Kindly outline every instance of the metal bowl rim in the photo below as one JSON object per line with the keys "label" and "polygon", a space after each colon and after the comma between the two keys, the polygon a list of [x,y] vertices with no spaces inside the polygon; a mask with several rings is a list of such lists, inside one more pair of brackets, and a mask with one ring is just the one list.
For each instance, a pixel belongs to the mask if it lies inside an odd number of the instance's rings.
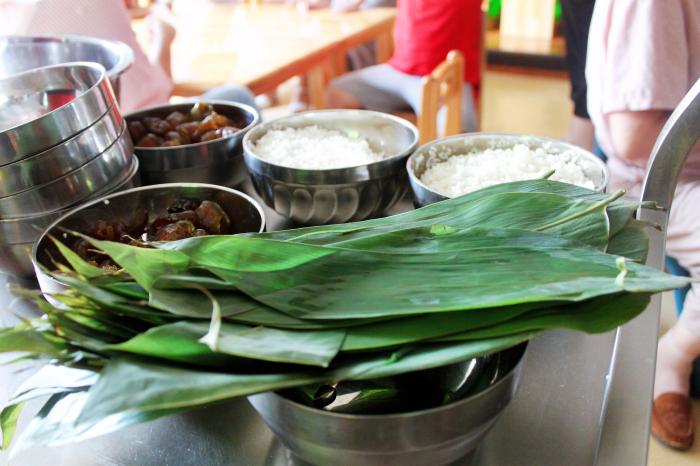
{"label": "metal bowl rim", "polygon": [[[123,119],[119,114],[119,110],[116,105],[112,105],[108,110],[89,126],[65,140],[47,149],[20,159],[18,159],[0,166],[0,169],[13,165],[19,165],[28,162],[34,162],[35,158],[48,156],[63,146],[69,144],[73,144],[78,140],[82,138],[88,138],[90,134],[85,134],[94,130],[97,125],[102,124],[106,118],[114,117],[116,124],[120,126],[120,133],[103,152],[112,146],[123,134],[127,124],[119,124]],[[93,157],[101,155],[101,153],[94,156]],[[0,198],[5,197],[0,194]]]}
{"label": "metal bowl rim", "polygon": [[559,145],[568,146],[569,149],[580,152],[600,167],[603,174],[602,184],[595,189],[603,189],[607,186],[609,179],[609,175],[605,163],[592,153],[583,148],[567,142],[547,137],[523,134],[524,133],[497,132],[471,132],[437,139],[427,143],[418,148],[408,159],[406,163],[406,169],[411,182],[430,192],[441,196],[446,199],[450,198],[442,194],[424,184],[416,175],[413,169],[412,163],[418,156],[423,154],[436,146],[450,142],[478,136],[491,137],[505,137],[537,140],[546,143],[553,143]]}
{"label": "metal bowl rim", "polygon": [[49,225],[36,240],[32,248],[31,260],[37,264],[41,265],[37,258],[38,246],[50,231],[65,219],[73,215],[79,211],[109,200],[113,198],[137,192],[168,188],[205,188],[228,192],[230,194],[238,195],[248,201],[257,210],[260,215],[261,223],[259,233],[265,232],[266,218],[262,206],[250,196],[240,191],[226,187],[217,185],[201,183],[164,183],[159,184],[137,187],[109,194],[80,205],[67,212]]}
{"label": "metal bowl rim", "polygon": [[[50,181],[40,185],[35,185],[12,194],[0,196],[0,202],[11,197],[28,195],[26,194],[30,191],[36,191],[50,187],[62,183],[66,178],[74,176],[83,170],[92,168],[99,163],[102,156],[113,151],[118,149],[123,141],[131,142],[129,138],[125,138],[127,131],[126,127],[124,127],[119,135],[106,149],[78,167],[73,169],[69,172],[65,173],[60,176],[56,177]],[[23,159],[17,161],[18,162],[25,160]],[[18,218],[25,218],[23,217],[15,217]],[[2,218],[0,215],[0,221]]]}
{"label": "metal bowl rim", "polygon": [[21,79],[23,77],[43,71],[58,68],[90,68],[97,71],[99,75],[98,79],[88,88],[81,90],[80,94],[76,95],[74,99],[52,110],[30,120],[7,128],[0,128],[0,133],[12,132],[20,130],[35,124],[39,121],[50,116],[55,116],[58,112],[62,111],[71,106],[74,101],[89,93],[93,92],[100,87],[107,76],[105,67],[100,64],[95,62],[68,62],[60,64],[43,66],[12,75],[5,78],[0,78],[0,81]]}
{"label": "metal bowl rim", "polygon": [[465,404],[473,402],[486,396],[513,377],[521,367],[527,351],[529,347],[529,339],[511,347],[496,352],[499,352],[523,346],[522,352],[518,360],[511,369],[492,385],[470,396],[448,404],[432,408],[407,412],[387,414],[356,414],[338,413],[319,409],[308,406],[282,396],[274,392],[265,392],[260,395],[270,395],[279,399],[284,402],[292,404],[295,408],[314,415],[324,417],[331,418],[335,420],[370,420],[399,419],[430,415],[451,410]]}
{"label": "metal bowl rim", "polygon": [[110,80],[118,78],[124,72],[132,66],[134,59],[134,55],[133,51],[129,45],[121,41],[100,38],[92,36],[77,34],[34,34],[20,35],[12,34],[14,35],[0,36],[0,40],[10,39],[8,41],[27,42],[38,40],[43,41],[71,42],[70,41],[89,43],[102,46],[111,50],[116,51],[119,58],[116,64],[109,69],[106,69],[106,73]]}
{"label": "metal bowl rim", "polygon": [[[241,109],[253,115],[253,119],[249,124],[242,128],[238,129],[235,133],[224,138],[220,138],[209,141],[187,144],[183,144],[178,146],[158,147],[142,147],[136,146],[134,141],[134,150],[145,153],[143,154],[164,152],[170,149],[192,148],[228,141],[247,132],[258,124],[261,119],[260,113],[256,109],[249,105],[232,101],[214,100],[189,99],[177,103],[169,104],[160,104],[144,108],[123,115],[128,127],[129,119],[136,117],[141,114],[157,110],[162,110],[185,104],[192,104],[200,102],[215,105],[233,107]],[[144,114],[142,117],[148,116]]]}
{"label": "metal bowl rim", "polygon": [[[359,109],[326,109],[324,110],[310,110],[280,117],[262,124],[246,134],[243,140],[244,155],[253,159],[262,166],[274,167],[286,170],[293,175],[301,175],[308,172],[342,176],[344,174],[350,174],[357,169],[364,169],[371,166],[377,166],[387,164],[408,156],[418,148],[419,140],[419,132],[415,125],[407,120],[391,114],[371,110]],[[395,123],[409,130],[413,137],[408,147],[396,154],[378,161],[347,167],[323,169],[297,168],[274,164],[256,155],[251,140],[256,134],[266,132],[276,125],[280,125],[284,120],[295,118],[318,115],[354,113],[372,115]]]}

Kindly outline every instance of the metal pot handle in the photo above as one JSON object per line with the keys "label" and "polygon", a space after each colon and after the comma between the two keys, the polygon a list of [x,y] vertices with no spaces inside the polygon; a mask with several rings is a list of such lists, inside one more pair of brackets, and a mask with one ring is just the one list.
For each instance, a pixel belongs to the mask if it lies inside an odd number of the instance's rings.
{"label": "metal pot handle", "polygon": [[656,142],[651,154],[641,196],[641,201],[653,201],[669,211],[672,202],[679,175],[686,159],[700,137],[700,78],[685,96],[672,114],[663,128]]}
{"label": "metal pot handle", "polygon": [[[597,466],[610,466],[624,464],[646,464],[647,460],[654,377],[661,302],[661,295],[656,294],[642,315],[617,330],[601,417],[601,429],[596,460]],[[642,190],[641,201],[653,201],[657,207],[639,207],[637,218],[660,225],[660,229],[647,228],[650,244],[647,265],[662,269],[664,264],[666,230],[671,205],[681,170],[689,154],[700,137],[700,80],[698,80],[682,100],[663,128],[653,148]]]}

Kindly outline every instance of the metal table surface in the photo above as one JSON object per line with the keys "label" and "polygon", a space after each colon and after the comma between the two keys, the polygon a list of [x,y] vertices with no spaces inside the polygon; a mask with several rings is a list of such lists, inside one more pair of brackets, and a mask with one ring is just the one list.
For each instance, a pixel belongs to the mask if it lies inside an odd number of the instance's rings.
{"label": "metal table surface", "polygon": [[[527,353],[519,390],[480,448],[473,464],[480,466],[588,466],[633,466],[646,464],[660,298],[657,294],[642,315],[614,332],[594,336],[564,331],[546,331],[532,340]],[[231,466],[237,465],[266,466],[297,464],[243,398],[136,426],[79,443],[52,448],[37,448],[18,454],[10,464],[25,466]],[[662,267],[665,227],[678,178],[685,159],[700,137],[700,83],[699,79],[671,116],[659,137],[652,153],[642,195],[643,201],[652,201],[656,205],[639,208],[638,218],[661,225],[660,231],[650,230],[649,266]],[[31,304],[13,298],[6,286],[13,278],[0,274],[0,325],[10,325],[18,320],[13,314],[28,316],[36,313]],[[0,402],[4,402],[31,372],[31,368],[18,373],[14,366],[0,365]],[[285,228],[284,220],[266,208],[269,229]],[[37,407],[38,403],[30,403],[18,427],[19,433]],[[396,211],[411,209],[410,203],[404,199]],[[7,463],[7,453],[0,453],[0,461]],[[0,355],[5,360],[12,355]]]}
{"label": "metal table surface", "polygon": [[[528,349],[520,387],[515,397],[486,439],[475,459],[475,465],[583,466],[595,464],[608,376],[614,344],[614,333],[593,336],[567,331],[548,331],[535,338]],[[7,452],[0,452],[0,464],[27,466],[230,466],[238,465],[263,466],[295,465],[299,464],[277,440],[245,399],[237,399],[118,431],[104,436],[65,446],[38,448],[20,453],[9,462]],[[17,321],[14,315],[37,315],[32,304],[12,296],[7,286],[14,278],[0,274],[0,325],[7,326]],[[19,373],[16,365],[0,366],[0,402],[4,402],[31,372],[31,368]],[[288,226],[283,218],[266,207],[267,229],[278,229]],[[41,404],[29,403],[18,427],[18,434]],[[411,209],[410,202],[405,198],[391,213]],[[633,367],[617,371],[616,377],[624,378]],[[248,184],[243,190],[257,198]]]}

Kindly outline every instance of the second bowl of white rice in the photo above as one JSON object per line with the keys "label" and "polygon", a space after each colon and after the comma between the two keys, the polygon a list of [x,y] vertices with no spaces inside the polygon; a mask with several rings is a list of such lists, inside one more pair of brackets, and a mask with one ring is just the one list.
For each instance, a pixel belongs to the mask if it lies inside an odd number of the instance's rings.
{"label": "second bowl of white rice", "polygon": [[407,161],[407,168],[416,206],[422,206],[449,198],[457,197],[492,185],[516,181],[537,179],[547,176],[551,180],[563,182],[599,191],[606,189],[608,176],[605,164],[592,153],[571,144],[543,137],[505,133],[471,133],[438,139],[419,148]]}

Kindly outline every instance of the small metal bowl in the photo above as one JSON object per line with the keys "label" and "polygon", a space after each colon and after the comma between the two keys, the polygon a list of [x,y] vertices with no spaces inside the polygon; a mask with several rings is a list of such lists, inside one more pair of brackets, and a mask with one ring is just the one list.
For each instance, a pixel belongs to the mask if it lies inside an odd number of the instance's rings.
{"label": "small metal bowl", "polygon": [[[0,219],[0,268],[19,277],[34,278],[34,270],[31,258],[31,251],[34,244],[48,226],[76,207],[74,205],[65,209],[50,213],[16,219]],[[133,157],[132,166],[126,176],[111,184],[96,194],[95,198],[104,196],[114,192],[132,188],[140,185],[138,174],[138,160]]]}
{"label": "small metal bowl", "polygon": [[248,195],[233,189],[215,185],[195,183],[179,183],[147,186],[131,189],[103,197],[78,207],[64,215],[49,226],[40,237],[32,249],[32,261],[41,290],[47,294],[53,294],[66,288],[44,272],[41,267],[51,270],[55,269],[54,261],[61,261],[62,257],[47,235],[52,235],[58,238],[64,237],[65,233],[62,229],[67,229],[88,234],[98,220],[122,221],[128,224],[145,210],[151,218],[162,213],[177,200],[184,198],[201,201],[210,200],[219,203],[231,220],[231,226],[227,234],[250,232],[263,232],[265,228],[265,217],[262,207]]}
{"label": "small metal bowl", "polygon": [[[405,166],[406,159],[418,146],[418,130],[409,121],[387,114],[363,110],[325,110],[305,112],[275,120],[256,127],[246,135],[243,142],[245,162],[256,190],[268,206],[299,224],[306,225],[315,225],[353,221],[377,216],[391,207],[404,195],[407,188]],[[370,145],[391,155],[379,162],[347,168],[315,170],[291,168],[273,164],[256,155],[255,143],[270,129],[305,127],[315,125],[344,132],[350,131],[357,132],[367,139]]]}
{"label": "small metal bowl", "polygon": [[464,154],[474,151],[490,149],[503,149],[512,147],[518,144],[523,144],[532,149],[546,146],[548,150],[561,152],[572,151],[589,163],[587,175],[594,180],[596,190],[604,192],[608,181],[608,173],[604,162],[593,154],[577,146],[549,138],[525,135],[505,133],[470,133],[438,139],[422,146],[409,158],[406,165],[416,207],[420,207],[447,199],[448,198],[424,184],[420,179],[425,170],[455,154]]}
{"label": "small metal bowl", "polygon": [[119,97],[120,82],[119,78],[132,64],[134,60],[133,52],[127,44],[117,41],[79,35],[13,35],[0,37],[0,78],[49,65],[55,65],[73,62],[95,62],[101,64],[105,69],[116,96]]}
{"label": "small metal bowl", "polygon": [[[311,464],[330,466],[344,466],[349,465],[378,466],[436,466],[450,464],[464,458],[474,451],[515,394],[519,381],[526,343],[501,352],[501,357],[509,361],[509,368],[487,388],[471,396],[436,408],[396,414],[363,415],[334,413],[306,406],[271,392],[249,396],[248,400],[279,439],[297,457]],[[454,370],[454,364],[440,368],[427,370],[427,374],[439,377],[442,372]]]}
{"label": "small metal bowl", "polygon": [[124,131],[117,141],[104,152],[82,166],[63,176],[41,186],[36,187],[8,196],[0,197],[0,218],[21,218],[63,209],[93,196],[107,186],[115,179],[121,178],[132,166],[133,152],[132,144],[128,132]]}
{"label": "small metal bowl", "polygon": [[[242,159],[242,142],[244,135],[261,120],[258,112],[250,106],[238,103],[221,101],[206,101],[213,106],[216,112],[231,119],[235,125],[241,129],[229,137],[203,142],[172,147],[159,147],[155,148],[135,147],[135,153],[141,162],[141,174],[144,184],[153,184],[181,182],[196,182],[230,186],[238,185],[246,179],[247,175]],[[125,116],[127,123],[147,117],[158,117],[163,118],[176,110],[187,114],[195,101],[184,103],[155,106],[129,114]]]}
{"label": "small metal bowl", "polygon": [[69,63],[71,64],[49,66],[13,75],[0,80],[0,165],[4,165],[38,153],[50,148],[70,138],[92,125],[110,109],[115,106],[116,100],[102,65],[94,63]]}
{"label": "small metal bowl", "polygon": [[109,148],[123,134],[125,127],[125,123],[121,116],[117,107],[114,107],[91,126],[80,133],[52,148],[40,153],[0,167],[0,197],[16,194],[28,189],[46,184],[71,172],[97,157]]}

